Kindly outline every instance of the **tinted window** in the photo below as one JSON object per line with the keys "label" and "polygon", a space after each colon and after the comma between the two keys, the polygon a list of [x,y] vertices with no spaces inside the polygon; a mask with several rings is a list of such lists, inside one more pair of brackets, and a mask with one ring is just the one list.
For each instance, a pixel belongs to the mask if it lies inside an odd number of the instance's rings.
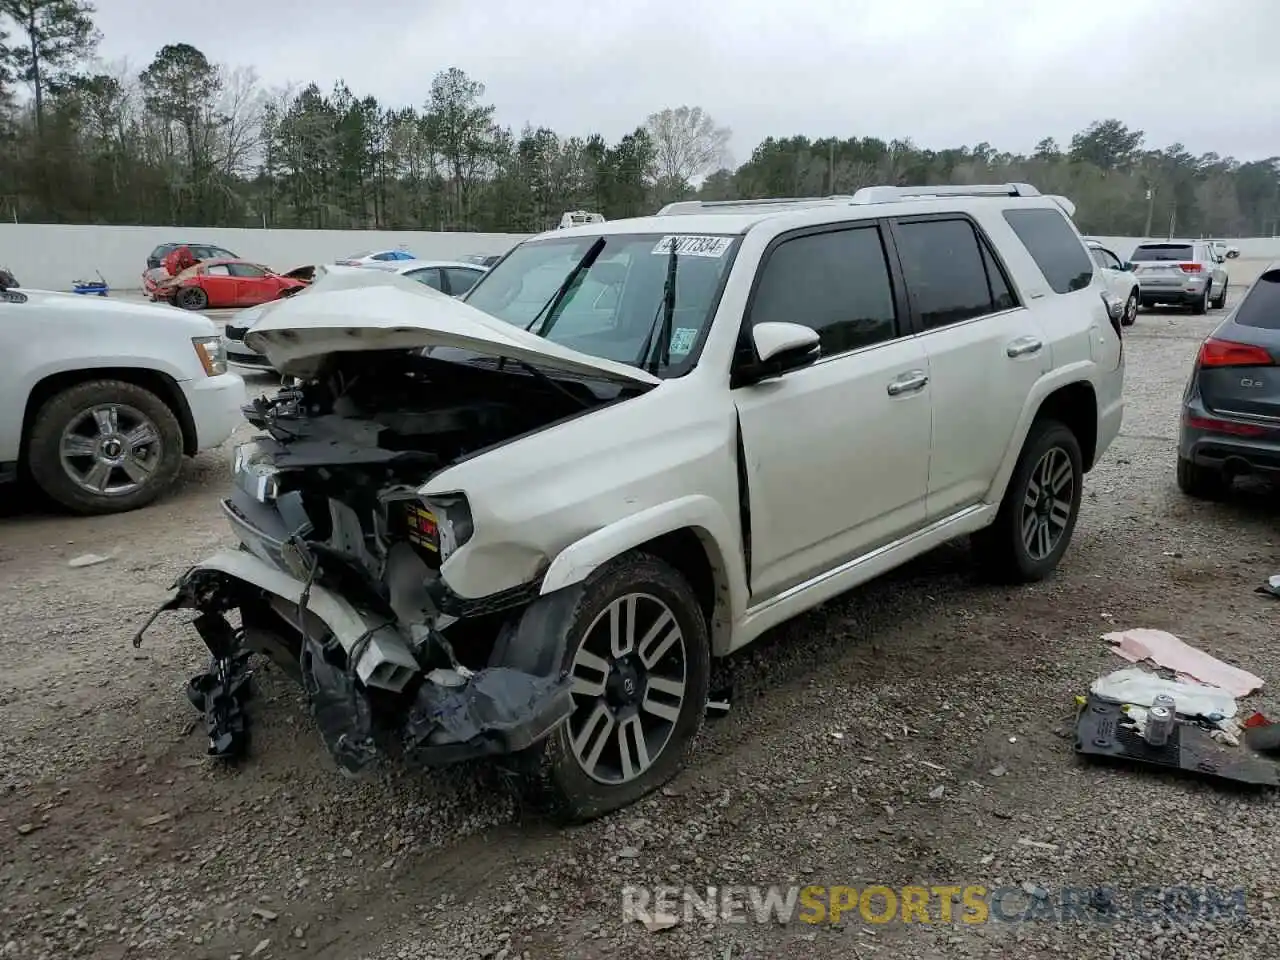
{"label": "tinted window", "polygon": [[[928,330],[992,313],[1012,305],[996,306],[988,280],[986,258],[971,224],[965,219],[900,222],[895,228],[905,281],[924,329]],[[1012,299],[1001,275],[996,271],[1005,300]]]}
{"label": "tinted window", "polygon": [[436,268],[424,268],[416,270],[410,271],[404,275],[418,282],[437,290],[442,290],[441,278]]}
{"label": "tinted window", "polygon": [[1018,302],[1005,275],[985,242],[980,242],[989,285],[991,292],[992,306],[995,311],[1001,311],[1016,308]]}
{"label": "tinted window", "polygon": [[447,276],[451,293],[456,296],[469,290],[476,282],[482,274],[481,271],[462,268],[444,268],[444,272]]}
{"label": "tinted window", "polygon": [[228,264],[230,269],[231,275],[244,278],[260,278],[266,276],[267,271],[264,268],[252,265],[240,263]]}
{"label": "tinted window", "polygon": [[1193,246],[1189,244],[1145,244],[1137,247],[1130,260],[1137,262],[1168,261],[1180,262],[1193,260],[1194,256]]}
{"label": "tinted window", "polygon": [[223,258],[232,259],[236,258],[236,254],[223,248],[215,247],[209,247],[209,256],[213,258]]}
{"label": "tinted window", "polygon": [[808,326],[820,334],[822,355],[829,356],[891,339],[896,335],[896,315],[892,287],[879,230],[873,226],[808,235],[784,241],[773,250],[762,270],[751,309],[751,323],[788,322]]}
{"label": "tinted window", "polygon": [[204,272],[210,276],[231,276],[229,265],[223,264],[219,264],[208,267]]}
{"label": "tinted window", "polygon": [[1094,265],[1077,235],[1059,211],[1047,208],[1005,210],[1004,217],[1033,258],[1054,292],[1063,294],[1083,289],[1091,283]]}
{"label": "tinted window", "polygon": [[1251,327],[1275,330],[1280,329],[1280,268],[1263,273],[1247,294],[1237,309],[1234,319],[1235,324]]}

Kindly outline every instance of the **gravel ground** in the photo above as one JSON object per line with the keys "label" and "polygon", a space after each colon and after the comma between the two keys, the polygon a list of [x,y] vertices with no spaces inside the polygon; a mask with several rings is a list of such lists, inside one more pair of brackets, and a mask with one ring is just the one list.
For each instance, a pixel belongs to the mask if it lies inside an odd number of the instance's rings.
{"label": "gravel ground", "polygon": [[[226,477],[227,450],[198,456],[175,495],[136,515],[83,521],[7,507],[0,539],[0,958],[25,958],[507,958],[645,956],[678,958],[969,957],[1265,958],[1280,955],[1273,892],[1280,889],[1275,797],[1076,762],[1070,743],[1072,703],[1094,677],[1123,664],[1097,640],[1107,629],[1161,627],[1273,681],[1280,677],[1279,607],[1251,591],[1280,567],[1279,504],[1273,490],[1249,486],[1226,506],[1187,502],[1172,484],[1178,397],[1198,343],[1219,318],[1144,313],[1128,337],[1128,410],[1123,434],[1087,481],[1084,512],[1063,567],[1049,583],[1013,590],[975,586],[964,544],[950,546],[776,631],[729,664],[738,691],[729,717],[708,726],[694,765],[657,796],[593,825],[562,832],[520,813],[501,781],[482,765],[431,776],[393,771],[359,782],[338,776],[304,713],[300,692],[276,673],[262,672],[252,757],[235,770],[209,764],[180,686],[204,664],[199,640],[176,616],[162,620],[137,652],[127,640],[175,575],[228,537],[214,505]],[[851,914],[839,925],[682,922],[663,931],[620,920],[624,884],[737,884],[1007,885],[1052,900],[1068,887],[1246,886],[1247,920],[872,925]],[[98,566],[70,568],[67,561],[88,551],[113,557]],[[1249,705],[1280,711],[1265,693]]]}

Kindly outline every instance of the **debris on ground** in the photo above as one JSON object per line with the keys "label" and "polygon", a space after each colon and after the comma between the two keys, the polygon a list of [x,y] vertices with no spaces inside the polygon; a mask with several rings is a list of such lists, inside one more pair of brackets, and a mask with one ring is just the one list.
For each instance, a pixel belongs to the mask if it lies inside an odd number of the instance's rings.
{"label": "debris on ground", "polygon": [[112,559],[110,556],[99,555],[91,553],[87,553],[79,556],[69,561],[68,566],[74,568],[82,568],[107,562]]}
{"label": "debris on ground", "polygon": [[1252,673],[1225,663],[1191,646],[1172,634],[1159,630],[1139,628],[1114,632],[1103,635],[1102,639],[1111,645],[1114,652],[1133,663],[1149,662],[1175,672],[1180,680],[1189,679],[1224,689],[1236,697],[1245,697],[1263,686],[1263,680]]}
{"label": "debris on ground", "polygon": [[1215,686],[1200,683],[1166,679],[1137,666],[1120,669],[1097,679],[1090,685],[1090,692],[1100,698],[1111,702],[1146,707],[1152,706],[1156,697],[1163,694],[1174,698],[1180,715],[1216,720],[1233,718],[1237,711],[1236,699],[1227,691]]}
{"label": "debris on ground", "polygon": [[1280,574],[1270,576],[1265,584],[1257,587],[1255,592],[1280,599]]}

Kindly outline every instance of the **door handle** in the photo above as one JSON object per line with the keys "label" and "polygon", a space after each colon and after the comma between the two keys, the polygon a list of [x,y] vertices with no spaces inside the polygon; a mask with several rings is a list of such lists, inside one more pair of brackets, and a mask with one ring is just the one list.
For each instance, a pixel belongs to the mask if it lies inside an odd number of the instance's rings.
{"label": "door handle", "polygon": [[1008,357],[1015,358],[1034,354],[1040,351],[1043,346],[1042,341],[1034,337],[1021,337],[1008,344],[1006,351]]}
{"label": "door handle", "polygon": [[897,396],[921,390],[928,384],[928,377],[923,370],[915,370],[900,376],[888,384],[887,391],[889,396]]}

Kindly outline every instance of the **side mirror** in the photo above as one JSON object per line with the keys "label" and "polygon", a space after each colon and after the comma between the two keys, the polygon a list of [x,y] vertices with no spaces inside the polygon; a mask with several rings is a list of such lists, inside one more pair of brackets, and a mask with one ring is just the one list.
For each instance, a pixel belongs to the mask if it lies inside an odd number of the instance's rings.
{"label": "side mirror", "polygon": [[757,360],[747,369],[742,371],[742,382],[759,382],[814,363],[821,356],[820,337],[812,328],[798,324],[782,322],[766,322],[754,326],[750,332]]}
{"label": "side mirror", "polygon": [[1134,263],[1129,261],[1121,263],[1121,270],[1128,272],[1132,272],[1134,269]]}

